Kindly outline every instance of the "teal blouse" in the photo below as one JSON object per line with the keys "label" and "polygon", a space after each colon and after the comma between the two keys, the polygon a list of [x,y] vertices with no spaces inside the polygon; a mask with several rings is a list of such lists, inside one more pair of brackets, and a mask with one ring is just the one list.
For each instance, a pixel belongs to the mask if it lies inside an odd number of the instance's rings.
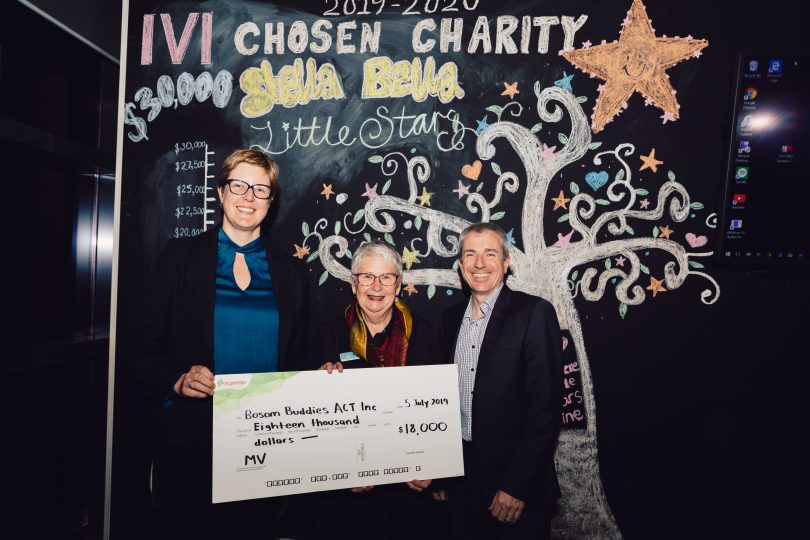
{"label": "teal blouse", "polygon": [[[214,362],[216,374],[267,372],[278,371],[279,314],[262,236],[243,246],[237,246],[220,227],[218,241],[215,308],[214,313]],[[251,278],[249,285],[243,292],[235,282],[233,269],[236,253],[243,253]]]}

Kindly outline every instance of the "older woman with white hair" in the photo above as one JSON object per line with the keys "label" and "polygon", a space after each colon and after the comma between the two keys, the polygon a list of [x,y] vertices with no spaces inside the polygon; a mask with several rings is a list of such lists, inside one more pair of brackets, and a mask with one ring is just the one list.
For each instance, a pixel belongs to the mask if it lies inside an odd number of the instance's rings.
{"label": "older woman with white hair", "polygon": [[402,284],[402,262],[400,256],[390,245],[380,241],[362,243],[356,250],[352,259],[350,281],[355,299],[342,313],[323,324],[318,335],[320,341],[318,361],[321,369],[328,370],[359,367],[386,367],[440,363],[441,359],[433,327],[428,321],[412,313],[398,297]]}
{"label": "older woman with white hair", "polygon": [[[344,368],[364,368],[409,366],[441,363],[442,359],[435,332],[430,322],[412,313],[398,297],[402,284],[402,262],[398,253],[388,244],[378,241],[362,243],[353,254],[350,278],[354,299],[340,314],[322,324],[318,334],[317,365],[331,373],[335,370],[342,372]],[[425,489],[431,482],[415,480],[406,484],[394,484],[362,487],[320,494],[320,503],[313,508],[313,524],[316,530],[315,538],[402,539],[435,539],[447,537],[445,506],[435,501],[443,499],[443,493],[430,493]],[[318,513],[323,506],[343,512],[357,519],[326,520]]]}

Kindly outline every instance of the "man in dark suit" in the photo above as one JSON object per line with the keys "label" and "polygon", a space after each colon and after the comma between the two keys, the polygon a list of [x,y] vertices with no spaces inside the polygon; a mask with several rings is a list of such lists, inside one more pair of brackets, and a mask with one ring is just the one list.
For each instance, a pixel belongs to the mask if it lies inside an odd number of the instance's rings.
{"label": "man in dark suit", "polygon": [[562,396],[561,336],[555,311],[548,301],[508,289],[504,282],[509,266],[508,241],[502,229],[489,223],[478,223],[467,228],[460,235],[460,273],[472,293],[470,298],[445,312],[441,327],[445,358],[458,366],[465,476],[447,485],[454,539],[549,538],[552,509],[559,494],[553,458],[560,427]]}

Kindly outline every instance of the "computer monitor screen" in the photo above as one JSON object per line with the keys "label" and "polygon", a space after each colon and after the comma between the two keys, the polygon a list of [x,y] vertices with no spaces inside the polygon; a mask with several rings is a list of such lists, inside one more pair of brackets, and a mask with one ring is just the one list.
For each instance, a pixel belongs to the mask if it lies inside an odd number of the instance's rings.
{"label": "computer monitor screen", "polygon": [[810,246],[810,57],[773,56],[741,56],[735,88],[733,118],[720,226],[721,230],[718,257],[721,262],[735,263],[743,267],[778,267],[809,268]]}

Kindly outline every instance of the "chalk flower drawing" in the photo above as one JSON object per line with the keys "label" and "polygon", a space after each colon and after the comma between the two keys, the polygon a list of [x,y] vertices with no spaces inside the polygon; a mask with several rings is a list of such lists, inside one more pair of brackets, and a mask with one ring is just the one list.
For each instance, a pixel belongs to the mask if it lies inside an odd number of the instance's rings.
{"label": "chalk flower drawing", "polygon": [[[378,197],[369,197],[364,207],[349,213],[334,224],[334,234],[324,235],[329,222],[323,217],[311,229],[303,222],[304,242],[318,243],[308,262],[319,258],[325,269],[318,282],[322,285],[329,276],[348,281],[350,270],[339,259],[350,260],[348,235],[371,239],[368,228],[395,245],[392,234],[399,225],[392,212],[408,217],[402,227],[424,233],[424,239],[416,238],[402,251],[413,256],[403,278],[410,295],[417,285],[427,285],[427,297],[432,299],[438,287],[461,288],[455,260],[459,252],[458,233],[472,222],[501,220],[506,212],[495,210],[507,193],[516,194],[522,181],[526,184],[519,224],[523,249],[510,245],[511,269],[507,284],[514,289],[545,298],[554,304],[562,328],[571,333],[581,373],[586,419],[585,429],[564,429],[561,434],[556,460],[563,496],[560,514],[553,525],[555,538],[617,538],[621,536],[603,492],[597,458],[596,419],[592,380],[579,317],[574,300],[579,295],[590,302],[602,299],[610,282],[619,305],[619,313],[624,319],[629,306],[640,305],[648,296],[645,287],[652,277],[638,254],[660,249],[673,259],[665,264],[657,291],[678,289],[690,275],[702,277],[712,285],[700,293],[702,303],[715,303],[720,293],[717,281],[699,270],[704,267],[694,259],[710,256],[711,252],[688,252],[680,243],[660,235],[656,224],[651,237],[637,236],[628,221],[683,222],[702,204],[690,202],[689,194],[671,171],[659,190],[652,209],[636,199],[649,193],[632,185],[633,173],[626,159],[636,151],[629,142],[595,154],[591,162],[599,168],[608,157],[621,166],[605,190],[607,199],[595,198],[571,181],[567,214],[544,209],[551,200],[547,191],[552,180],[563,167],[582,159],[589,150],[596,150],[601,143],[592,142],[590,126],[580,104],[586,100],[556,85],[541,91],[536,83],[537,109],[541,122],[559,123],[565,109],[570,117],[570,133],[559,133],[557,148],[552,153],[536,134],[543,124],[538,123],[529,128],[500,118],[507,108],[519,109],[511,115],[518,118],[523,110],[518,102],[486,108],[499,118],[483,129],[462,128],[477,134],[477,157],[489,163],[497,178],[490,200],[480,192],[485,182],[477,180],[477,191],[466,194],[466,208],[472,215],[470,220],[419,203],[419,187],[431,178],[431,168],[426,157],[395,152],[369,158],[388,179]],[[495,139],[505,139],[520,159],[527,175],[524,180],[512,171],[502,172],[495,162]],[[408,197],[388,195],[392,180],[404,165]],[[543,222],[547,216],[565,227],[551,246],[546,242]],[[452,259],[445,268],[420,268],[416,256]],[[597,193],[608,181],[606,171],[586,176],[586,183]],[[465,177],[475,181],[481,172],[480,161],[458,167]],[[717,226],[714,214],[705,221],[707,227]],[[612,208],[597,215],[597,207]]]}

